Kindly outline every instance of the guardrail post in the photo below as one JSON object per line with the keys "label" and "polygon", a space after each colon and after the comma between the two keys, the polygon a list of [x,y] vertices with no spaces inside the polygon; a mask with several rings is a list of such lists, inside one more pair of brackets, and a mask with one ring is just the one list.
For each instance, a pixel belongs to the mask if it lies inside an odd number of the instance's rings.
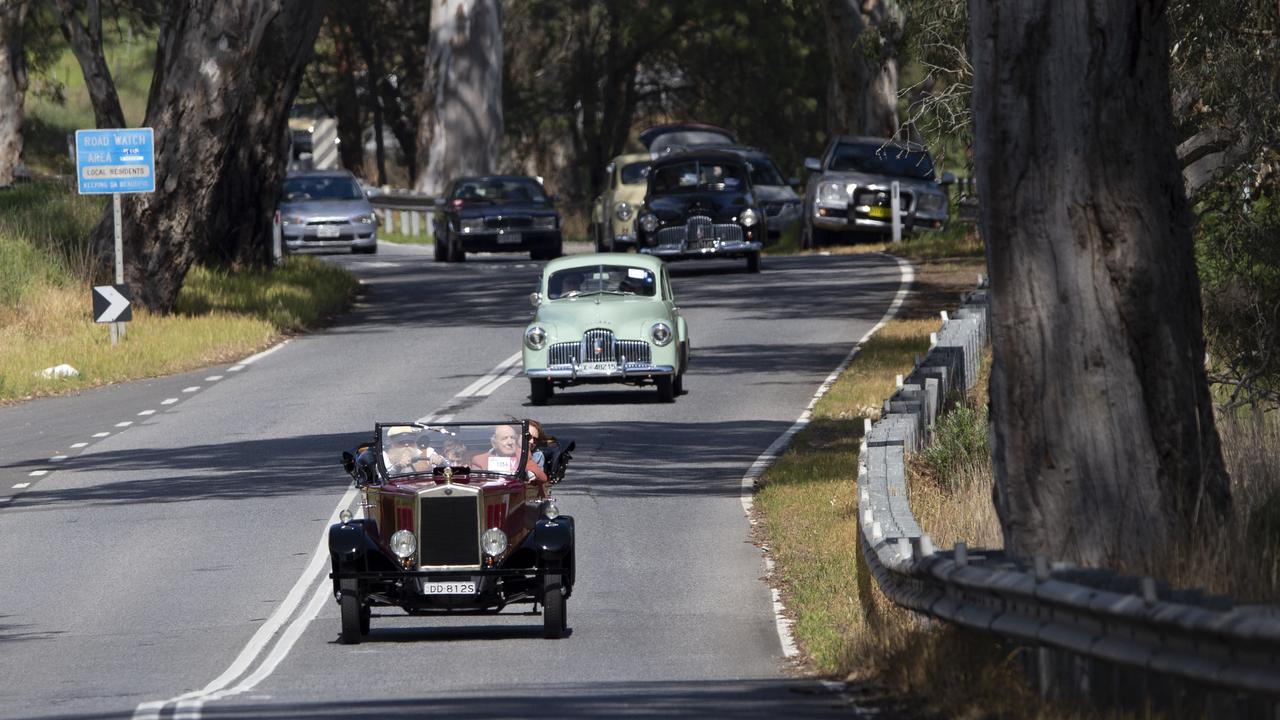
{"label": "guardrail post", "polygon": [[408,213],[403,210],[399,211],[400,221],[400,234],[405,235],[409,235],[408,225],[409,221]]}
{"label": "guardrail post", "polygon": [[383,210],[383,220],[384,230],[387,234],[393,232],[394,227],[393,220],[393,210],[389,208]]}
{"label": "guardrail post", "polygon": [[967,545],[963,542],[958,542],[954,544],[953,552],[954,560],[957,567],[964,567],[968,565],[967,550]]}
{"label": "guardrail post", "polygon": [[1143,577],[1141,580],[1141,593],[1144,604],[1148,607],[1154,606],[1158,600],[1157,589],[1155,581],[1152,577]]}
{"label": "guardrail post", "polygon": [[411,235],[417,237],[420,233],[420,213],[417,211],[411,211],[410,218]]}
{"label": "guardrail post", "polygon": [[1049,564],[1047,558],[1043,555],[1036,555],[1034,558],[1034,575],[1037,582],[1044,582],[1048,580],[1050,576]]}

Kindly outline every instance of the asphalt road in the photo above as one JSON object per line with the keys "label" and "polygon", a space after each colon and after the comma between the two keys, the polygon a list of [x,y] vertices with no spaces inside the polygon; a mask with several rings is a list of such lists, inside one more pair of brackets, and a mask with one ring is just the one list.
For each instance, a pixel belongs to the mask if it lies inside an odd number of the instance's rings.
{"label": "asphalt road", "polygon": [[[846,699],[792,675],[781,644],[761,551],[751,543],[742,500],[743,477],[755,460],[800,416],[818,386],[887,310],[902,281],[896,260],[881,255],[767,258],[761,275],[744,274],[741,262],[672,264],[676,295],[690,322],[692,357],[684,395],[664,406],[651,389],[599,386],[559,391],[549,407],[531,409],[516,354],[540,265],[520,256],[474,256],[455,266],[432,263],[429,248],[383,245],[378,255],[332,258],[364,278],[364,296],[351,315],[324,331],[300,337],[246,362],[0,409],[0,547],[0,717],[406,717],[431,713],[454,717],[557,715],[840,716],[851,713]],[[574,463],[555,493],[563,512],[575,516],[578,530],[578,583],[568,605],[569,637],[543,641],[539,616],[412,617],[388,609],[374,615],[371,636],[361,646],[340,646],[338,611],[328,587],[324,532],[339,508],[354,498],[338,455],[371,433],[373,422],[444,413],[463,421],[535,416],[556,436],[577,441]]]}

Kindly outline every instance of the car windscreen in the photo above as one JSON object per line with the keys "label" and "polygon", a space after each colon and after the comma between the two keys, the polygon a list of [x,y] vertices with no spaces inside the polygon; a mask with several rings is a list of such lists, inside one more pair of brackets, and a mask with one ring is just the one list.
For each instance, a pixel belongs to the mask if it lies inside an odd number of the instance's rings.
{"label": "car windscreen", "polygon": [[644,183],[649,166],[649,162],[636,162],[623,165],[620,172],[621,180],[622,184],[635,184]]}
{"label": "car windscreen", "polygon": [[746,188],[745,167],[734,163],[704,160],[691,160],[668,164],[653,168],[650,173],[650,192],[657,194],[706,191],[740,191]]}
{"label": "car windscreen", "polygon": [[547,295],[550,300],[600,294],[651,297],[656,295],[656,278],[654,272],[646,268],[618,265],[591,265],[563,269],[552,273],[547,280]]}
{"label": "car windscreen", "polygon": [[734,139],[730,136],[723,133],[706,130],[681,130],[664,133],[655,138],[649,146],[650,153],[660,155],[669,148],[680,147],[688,147],[704,145],[730,145],[734,143]]}
{"label": "car windscreen", "polygon": [[778,168],[769,158],[761,156],[749,158],[751,170],[750,178],[753,186],[777,186],[786,185]]}
{"label": "car windscreen", "polygon": [[427,474],[446,466],[457,468],[466,467],[473,473],[480,472],[505,476],[518,476],[517,470],[522,468],[526,451],[521,439],[526,430],[521,422],[506,423],[482,423],[426,425],[418,423],[379,425],[381,460],[387,476],[391,478],[414,474]]}
{"label": "car windscreen", "polygon": [[933,180],[935,174],[932,158],[926,151],[908,150],[898,147],[856,143],[846,143],[837,146],[828,167],[833,171],[852,171],[917,179]]}
{"label": "car windscreen", "polygon": [[549,199],[542,187],[537,181],[530,178],[480,178],[473,180],[461,181],[454,188],[452,199],[468,202],[485,202],[497,204],[520,203],[550,203]]}
{"label": "car windscreen", "polygon": [[284,185],[284,197],[286,201],[295,202],[313,200],[351,200],[360,199],[364,196],[358,184],[352,176],[296,176],[286,178]]}

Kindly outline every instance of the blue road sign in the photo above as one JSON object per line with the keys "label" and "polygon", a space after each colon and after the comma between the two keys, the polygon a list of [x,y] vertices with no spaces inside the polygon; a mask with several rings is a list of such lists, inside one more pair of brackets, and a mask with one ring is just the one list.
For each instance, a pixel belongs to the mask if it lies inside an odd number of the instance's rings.
{"label": "blue road sign", "polygon": [[117,129],[77,130],[75,134],[76,142],[76,164],[79,194],[139,193],[154,192],[156,186],[152,128],[124,128]]}

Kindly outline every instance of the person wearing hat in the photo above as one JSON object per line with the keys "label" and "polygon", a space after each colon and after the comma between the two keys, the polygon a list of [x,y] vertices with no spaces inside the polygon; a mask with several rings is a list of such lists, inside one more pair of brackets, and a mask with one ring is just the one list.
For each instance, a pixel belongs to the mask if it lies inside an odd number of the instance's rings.
{"label": "person wearing hat", "polygon": [[431,447],[420,447],[421,432],[419,428],[412,426],[394,426],[387,430],[387,447],[384,452],[387,471],[393,473],[404,473],[424,471],[441,462],[441,456]]}

